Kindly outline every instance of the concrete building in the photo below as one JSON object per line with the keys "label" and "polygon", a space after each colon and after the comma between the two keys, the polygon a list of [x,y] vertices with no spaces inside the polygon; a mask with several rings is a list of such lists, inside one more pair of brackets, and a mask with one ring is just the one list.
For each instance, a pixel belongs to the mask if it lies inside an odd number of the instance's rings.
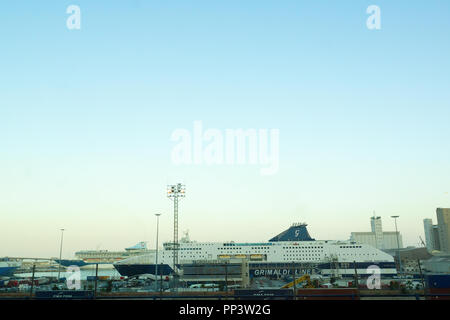
{"label": "concrete building", "polygon": [[376,243],[375,247],[378,248],[382,248],[383,246],[383,237],[382,224],[381,217],[378,216],[378,217],[374,215],[375,216],[371,217],[371,230],[374,235],[375,235],[375,243]]}
{"label": "concrete building", "polygon": [[439,229],[437,225],[433,225],[432,219],[427,218],[423,220],[424,226],[425,241],[428,252],[439,251],[440,251]]}
{"label": "concrete building", "polygon": [[438,228],[440,247],[441,251],[446,253],[450,253],[450,208],[437,208],[436,213],[437,214]]}
{"label": "concrete building", "polygon": [[398,244],[397,243],[397,232],[393,231],[383,232],[382,225],[381,217],[374,215],[371,219],[371,232],[352,232],[350,238],[351,240],[356,242],[370,245],[376,248],[381,250],[386,249],[397,249],[398,247],[402,248],[403,246],[402,237],[400,233],[398,233]]}
{"label": "concrete building", "polygon": [[437,225],[433,225],[433,237],[434,245],[433,243],[434,249],[435,250],[440,251],[441,249],[439,235],[439,229]]}
{"label": "concrete building", "polygon": [[387,249],[398,248],[398,246],[401,248],[403,248],[402,237],[400,233],[398,233],[398,239],[399,245],[397,245],[397,233],[394,231],[386,231],[388,232],[383,232],[383,245],[381,249]]}
{"label": "concrete building", "polygon": [[423,220],[424,226],[424,230],[426,246],[428,252],[432,252],[434,249],[433,229],[433,224],[432,219],[431,219],[428,218]]}
{"label": "concrete building", "polygon": [[375,236],[376,235],[372,232],[352,232],[350,238],[350,240],[354,241],[358,243],[367,244],[374,247],[377,247],[377,242]]}

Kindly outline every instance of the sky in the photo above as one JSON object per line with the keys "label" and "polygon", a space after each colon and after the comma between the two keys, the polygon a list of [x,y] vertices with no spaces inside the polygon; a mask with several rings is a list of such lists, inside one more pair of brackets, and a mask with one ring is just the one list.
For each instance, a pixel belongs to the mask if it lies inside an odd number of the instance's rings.
{"label": "sky", "polygon": [[[119,250],[144,240],[154,249],[156,237],[156,213],[160,213],[160,242],[171,240],[173,232],[173,203],[166,196],[166,184],[185,183],[187,196],[180,203],[180,234],[187,229],[193,241],[266,241],[296,222],[307,222],[311,236],[317,239],[348,239],[351,232],[369,231],[373,211],[382,218],[385,231],[394,231],[393,215],[399,215],[398,224],[405,245],[418,245],[424,218],[434,218],[436,207],[450,207],[450,127],[447,122],[450,117],[450,4],[448,0],[410,1],[397,0],[307,1],[292,0],[164,1],[23,1],[2,1],[0,15],[0,256],[58,257],[61,231],[65,227],[63,257],[72,258],[76,250],[91,249]],[[273,175],[260,175],[261,164],[175,164],[171,155],[177,142],[170,140],[174,131],[181,129],[194,133],[194,121],[201,121],[204,128],[224,133],[229,129],[279,130],[279,170]],[[381,8],[381,30],[369,30],[366,25],[370,4]],[[80,7],[80,29],[67,29],[68,6]]]}

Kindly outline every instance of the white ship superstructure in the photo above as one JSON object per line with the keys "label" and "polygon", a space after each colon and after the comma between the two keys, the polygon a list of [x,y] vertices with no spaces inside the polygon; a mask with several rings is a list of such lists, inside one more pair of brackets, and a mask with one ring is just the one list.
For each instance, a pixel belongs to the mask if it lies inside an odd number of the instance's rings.
{"label": "white ship superstructure", "polygon": [[84,250],[76,252],[75,255],[77,259],[61,259],[53,258],[54,261],[60,264],[65,267],[73,266],[77,266],[84,269],[90,269],[98,267],[104,269],[108,269],[113,268],[113,263],[121,260],[136,256],[147,254],[154,252],[154,250],[149,250],[147,247],[146,242],[141,242],[131,247],[125,248],[124,251],[93,250]]}
{"label": "white ship superstructure", "polygon": [[85,250],[79,251],[75,253],[76,258],[80,259],[87,263],[113,263],[120,260],[133,256],[141,255],[150,252],[147,248],[146,242],[141,242],[131,247],[125,248],[125,251],[119,251],[97,250]]}

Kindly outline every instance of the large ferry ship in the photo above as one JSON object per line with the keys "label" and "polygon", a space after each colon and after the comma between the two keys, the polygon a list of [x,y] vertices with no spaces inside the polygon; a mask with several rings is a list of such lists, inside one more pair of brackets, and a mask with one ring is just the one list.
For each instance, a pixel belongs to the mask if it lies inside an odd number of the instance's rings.
{"label": "large ferry ship", "polygon": [[148,250],[146,242],[140,242],[133,246],[127,248],[123,251],[94,250],[84,250],[76,252],[75,255],[76,259],[58,259],[54,258],[53,260],[58,263],[65,267],[73,266],[77,266],[84,269],[94,268],[97,264],[101,268],[113,268],[113,263],[121,260],[140,255],[148,253],[153,253],[155,250]]}
{"label": "large ferry ship", "polygon": [[[345,241],[331,240],[316,240],[310,237],[305,223],[295,223],[288,229],[264,243],[239,243],[231,242],[209,243],[199,243],[190,241],[188,237],[183,238],[178,245],[178,268],[183,265],[189,265],[199,261],[210,262],[227,259],[246,259],[249,263],[250,276],[254,277],[281,274],[290,274],[290,267],[283,269],[283,265],[287,266],[292,263],[315,264],[322,275],[353,276],[356,272],[362,276],[367,274],[367,268],[371,266],[378,267],[382,275],[389,276],[397,274],[394,258],[390,255],[369,245],[349,240]],[[163,250],[159,250],[158,257],[158,268],[155,267],[156,256],[154,252],[129,258],[116,262],[114,266],[122,276],[135,276],[143,274],[155,274],[155,268],[158,275],[170,275],[174,270],[173,260],[174,248],[173,243],[163,243]]]}

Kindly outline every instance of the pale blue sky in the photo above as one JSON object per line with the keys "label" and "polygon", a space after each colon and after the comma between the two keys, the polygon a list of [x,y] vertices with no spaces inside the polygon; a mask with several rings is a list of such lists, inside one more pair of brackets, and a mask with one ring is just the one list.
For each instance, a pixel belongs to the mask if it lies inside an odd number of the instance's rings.
{"label": "pale blue sky", "polygon": [[[0,255],[58,255],[59,227],[67,228],[64,255],[70,258],[76,250],[92,248],[120,249],[146,239],[154,246],[155,227],[153,213],[161,211],[161,240],[171,240],[172,204],[165,196],[166,183],[186,182],[188,197],[183,201],[180,214],[180,229],[190,229],[191,238],[201,241],[257,241],[269,239],[294,222],[307,221],[312,236],[318,239],[347,239],[352,231],[368,231],[373,209],[382,216],[385,229],[393,230],[392,213],[400,215],[399,226],[407,245],[416,245],[423,231],[422,218],[435,217],[435,207],[450,207],[450,147],[450,58],[450,4],[447,0],[415,1],[181,1],[4,1],[0,6],[0,209],[1,214]],[[263,177],[256,166],[174,166],[171,162],[171,134],[177,127],[192,130],[193,120],[201,120],[206,128],[276,128],[280,130],[280,172],[275,176]],[[373,31],[366,29],[366,8],[373,3],[381,7],[382,30]],[[73,3],[81,7],[81,30],[66,29],[66,8]]]}

